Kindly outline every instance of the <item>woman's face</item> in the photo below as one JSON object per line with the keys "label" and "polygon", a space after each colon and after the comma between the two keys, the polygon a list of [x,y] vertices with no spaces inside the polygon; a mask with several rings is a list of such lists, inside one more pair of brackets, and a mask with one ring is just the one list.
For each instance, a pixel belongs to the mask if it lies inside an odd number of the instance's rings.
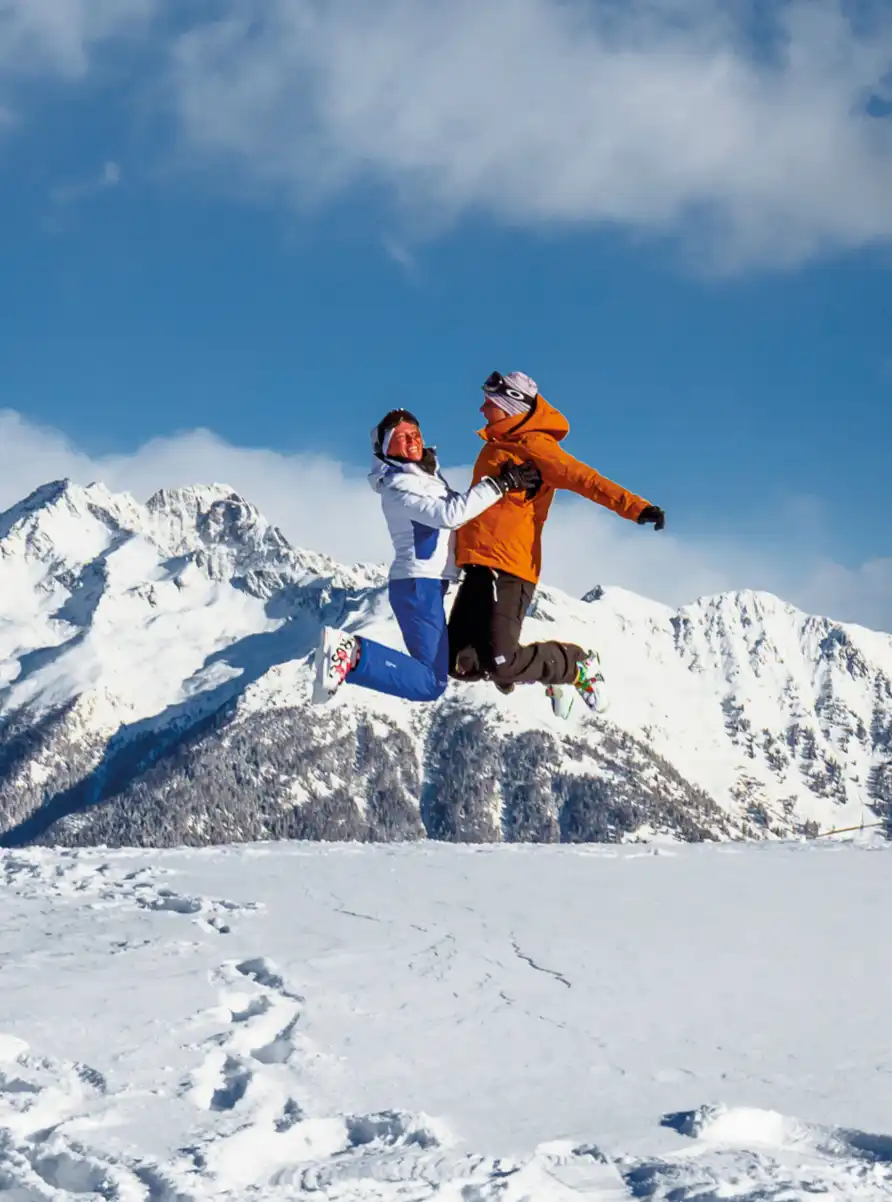
{"label": "woman's face", "polygon": [[413,462],[419,462],[422,458],[424,449],[423,440],[419,427],[409,421],[402,421],[394,427],[388,444],[387,456],[401,458]]}

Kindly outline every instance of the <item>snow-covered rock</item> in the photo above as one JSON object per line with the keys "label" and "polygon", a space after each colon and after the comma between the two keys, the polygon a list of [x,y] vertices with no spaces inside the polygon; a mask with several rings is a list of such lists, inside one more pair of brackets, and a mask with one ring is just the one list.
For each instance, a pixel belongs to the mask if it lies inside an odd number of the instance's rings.
{"label": "snow-covered rock", "polygon": [[256,509],[224,484],[160,491],[144,505],[95,483],[83,489],[65,481],[45,485],[0,517],[0,829],[8,843],[200,843],[272,837],[553,841],[770,836],[846,826],[883,817],[892,800],[892,636],[803,614],[767,593],[741,592],[706,598],[678,611],[616,588],[594,587],[582,601],[542,586],[529,610],[525,638],[567,637],[600,650],[611,689],[612,707],[604,718],[553,719],[542,688],[528,686],[505,698],[489,685],[452,686],[439,704],[421,707],[349,687],[323,710],[308,705],[312,652],[322,623],[342,625],[402,646],[387,603],[383,565],[344,566],[315,551],[296,549]]}

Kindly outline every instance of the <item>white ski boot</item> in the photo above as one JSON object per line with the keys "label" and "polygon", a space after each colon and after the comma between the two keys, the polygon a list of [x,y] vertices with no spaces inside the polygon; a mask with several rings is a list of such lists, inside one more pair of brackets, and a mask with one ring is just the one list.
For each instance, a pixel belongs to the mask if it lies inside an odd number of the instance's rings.
{"label": "white ski boot", "polygon": [[355,665],[359,639],[347,632],[329,627],[324,627],[315,654],[314,667],[315,671],[312,698],[312,704],[323,704],[329,701],[344,682],[351,670]]}
{"label": "white ski boot", "polygon": [[568,720],[572,711],[576,692],[574,685],[569,684],[546,686],[546,693],[550,700],[554,715],[562,720]]}

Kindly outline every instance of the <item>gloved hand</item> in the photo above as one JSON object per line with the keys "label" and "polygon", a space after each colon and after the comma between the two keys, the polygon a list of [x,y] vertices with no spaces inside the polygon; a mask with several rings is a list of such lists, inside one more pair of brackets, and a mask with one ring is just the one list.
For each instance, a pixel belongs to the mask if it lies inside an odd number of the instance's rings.
{"label": "gloved hand", "polygon": [[663,509],[654,505],[648,505],[637,518],[637,524],[642,525],[652,523],[657,531],[662,530],[665,525],[665,513]]}
{"label": "gloved hand", "polygon": [[508,462],[503,465],[497,477],[490,477],[503,493],[512,492],[525,492],[528,497],[532,497],[541,485],[542,481],[541,472],[531,460],[520,464]]}

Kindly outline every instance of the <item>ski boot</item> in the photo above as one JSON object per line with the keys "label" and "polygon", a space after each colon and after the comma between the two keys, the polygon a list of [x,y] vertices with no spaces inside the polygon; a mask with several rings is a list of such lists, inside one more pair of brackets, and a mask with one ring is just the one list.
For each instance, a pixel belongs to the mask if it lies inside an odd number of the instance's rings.
{"label": "ski boot", "polygon": [[324,626],[315,654],[312,699],[313,704],[323,704],[331,699],[358,661],[360,645],[359,639],[347,632]]}
{"label": "ski boot", "polygon": [[576,680],[571,684],[566,684],[547,686],[546,691],[551,702],[553,711],[558,718],[565,720],[570,716],[576,696],[580,696],[589,709],[596,713],[604,713],[609,705],[603,674],[598,653],[590,650],[582,661],[578,662]]}

